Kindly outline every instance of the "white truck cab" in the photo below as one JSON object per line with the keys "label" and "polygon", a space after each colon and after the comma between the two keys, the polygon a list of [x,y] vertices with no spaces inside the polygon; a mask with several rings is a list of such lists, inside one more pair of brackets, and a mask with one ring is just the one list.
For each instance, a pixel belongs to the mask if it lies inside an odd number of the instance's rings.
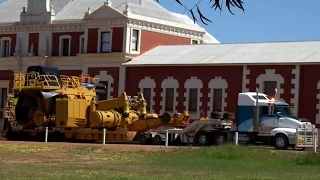
{"label": "white truck cab", "polygon": [[239,93],[238,100],[237,125],[237,130],[239,133],[239,140],[254,143],[254,141],[258,141],[272,145],[277,149],[286,149],[290,146],[297,148],[301,148],[314,147],[314,143],[317,142],[317,131],[315,126],[305,120],[295,116],[291,112],[289,104],[285,102],[278,101],[274,99],[269,99],[266,94],[256,92],[247,92],[245,93]]}

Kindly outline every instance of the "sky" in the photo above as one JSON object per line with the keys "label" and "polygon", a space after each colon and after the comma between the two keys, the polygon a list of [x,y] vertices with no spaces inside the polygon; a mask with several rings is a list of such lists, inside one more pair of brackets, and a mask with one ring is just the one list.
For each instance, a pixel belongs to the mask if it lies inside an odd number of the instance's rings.
{"label": "sky", "polygon": [[[206,25],[202,24],[200,19],[198,23],[208,31],[212,35],[222,43],[253,42],[278,41],[299,41],[320,40],[320,22],[318,17],[320,17],[320,12],[318,7],[320,6],[320,0],[243,0],[245,9],[245,13],[236,8],[233,8],[234,16],[224,6],[222,10],[223,11],[211,9],[212,1],[209,5],[210,0],[201,0],[199,6],[203,14],[213,22]],[[173,0],[159,0],[162,6],[171,11],[184,14],[191,16],[185,9]],[[194,6],[199,0],[179,0],[189,8]],[[4,0],[0,0],[1,4]]]}
{"label": "sky", "polygon": [[[223,11],[211,9],[212,1],[209,5],[210,0],[203,0],[198,4],[203,14],[213,22],[207,26],[201,23],[200,19],[198,20],[200,25],[203,27],[212,35],[222,43],[251,42],[280,41],[299,41],[320,40],[320,20],[319,22],[320,12],[319,8],[320,4],[320,0],[242,0],[244,3],[245,13],[241,10],[234,8],[232,10],[235,15],[232,15],[224,5]],[[175,2],[175,0],[160,0],[160,4],[169,10],[179,13],[187,14],[184,7]],[[189,8],[194,6],[199,0],[179,0]],[[192,17],[190,13],[188,17]]]}

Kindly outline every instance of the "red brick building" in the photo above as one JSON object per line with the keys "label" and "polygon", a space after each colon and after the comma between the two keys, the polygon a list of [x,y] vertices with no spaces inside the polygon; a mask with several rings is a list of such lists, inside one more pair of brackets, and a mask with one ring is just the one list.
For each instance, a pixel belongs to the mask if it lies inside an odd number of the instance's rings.
{"label": "red brick building", "polygon": [[[189,110],[193,118],[199,117],[201,108],[209,115],[212,110],[221,111],[227,111],[236,112],[237,96],[239,92],[253,91],[257,88],[262,92],[278,99],[293,104],[292,110],[294,114],[308,119],[312,122],[320,125],[320,76],[317,76],[317,71],[320,71],[320,41],[312,41],[308,42],[279,42],[257,43],[219,44],[177,45],[160,46],[149,51],[139,56],[124,64],[126,67],[126,91],[130,94],[134,94],[139,91],[146,92],[144,96],[151,97],[151,105],[150,109],[156,112]],[[277,92],[275,95],[275,88],[277,88]]]}
{"label": "red brick building", "polygon": [[13,73],[24,71],[31,65],[43,65],[56,66],[61,70],[61,74],[70,75],[88,74],[99,78],[108,88],[107,98],[117,97],[121,93],[125,91],[131,95],[135,95],[139,92],[143,92],[148,102],[150,111],[161,113],[165,111],[170,112],[189,110],[193,118],[198,118],[201,108],[208,114],[212,110],[225,111],[236,111],[237,93],[244,91],[254,91],[256,87],[261,91],[273,96],[275,87],[278,89],[278,98],[293,104],[293,112],[320,125],[320,98],[319,91],[320,87],[319,78],[315,73],[319,69],[320,49],[320,42],[286,42],[264,43],[221,44],[201,27],[195,24],[186,16],[168,11],[152,0],[52,0],[39,1],[33,0],[8,0],[0,5],[0,102],[3,107],[6,92],[12,87]]}

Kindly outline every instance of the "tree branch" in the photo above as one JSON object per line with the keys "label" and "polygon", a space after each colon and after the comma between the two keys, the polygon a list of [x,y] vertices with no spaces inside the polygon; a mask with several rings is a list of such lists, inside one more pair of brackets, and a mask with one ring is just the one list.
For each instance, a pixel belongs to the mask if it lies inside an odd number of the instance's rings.
{"label": "tree branch", "polygon": [[[198,0],[198,1],[192,8],[188,8],[179,0],[173,0],[177,3],[183,7],[184,7],[184,9],[190,12],[192,16],[192,18],[194,22],[198,21],[194,13],[196,7],[196,10],[199,16],[202,23],[206,25],[208,25],[205,21],[211,22],[212,24],[212,21],[207,18],[202,14],[201,10],[198,5],[200,5],[198,4],[204,0]],[[244,2],[241,0],[226,0],[225,4],[231,14],[234,15],[234,14],[231,9],[231,6],[240,9],[244,12],[245,12],[245,10],[243,6]],[[209,8],[214,8],[214,10],[215,10],[219,9],[221,13],[222,9],[223,0],[205,0],[210,2],[209,3],[213,2],[213,5]],[[159,0],[155,0],[158,2],[159,4]]]}

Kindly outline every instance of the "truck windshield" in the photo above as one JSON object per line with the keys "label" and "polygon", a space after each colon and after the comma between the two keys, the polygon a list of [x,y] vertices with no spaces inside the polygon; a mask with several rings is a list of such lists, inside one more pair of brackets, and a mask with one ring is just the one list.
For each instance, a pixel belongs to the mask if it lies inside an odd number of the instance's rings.
{"label": "truck windshield", "polygon": [[288,116],[292,115],[292,113],[289,107],[287,106],[275,106],[275,113],[279,113],[283,115],[290,115]]}

